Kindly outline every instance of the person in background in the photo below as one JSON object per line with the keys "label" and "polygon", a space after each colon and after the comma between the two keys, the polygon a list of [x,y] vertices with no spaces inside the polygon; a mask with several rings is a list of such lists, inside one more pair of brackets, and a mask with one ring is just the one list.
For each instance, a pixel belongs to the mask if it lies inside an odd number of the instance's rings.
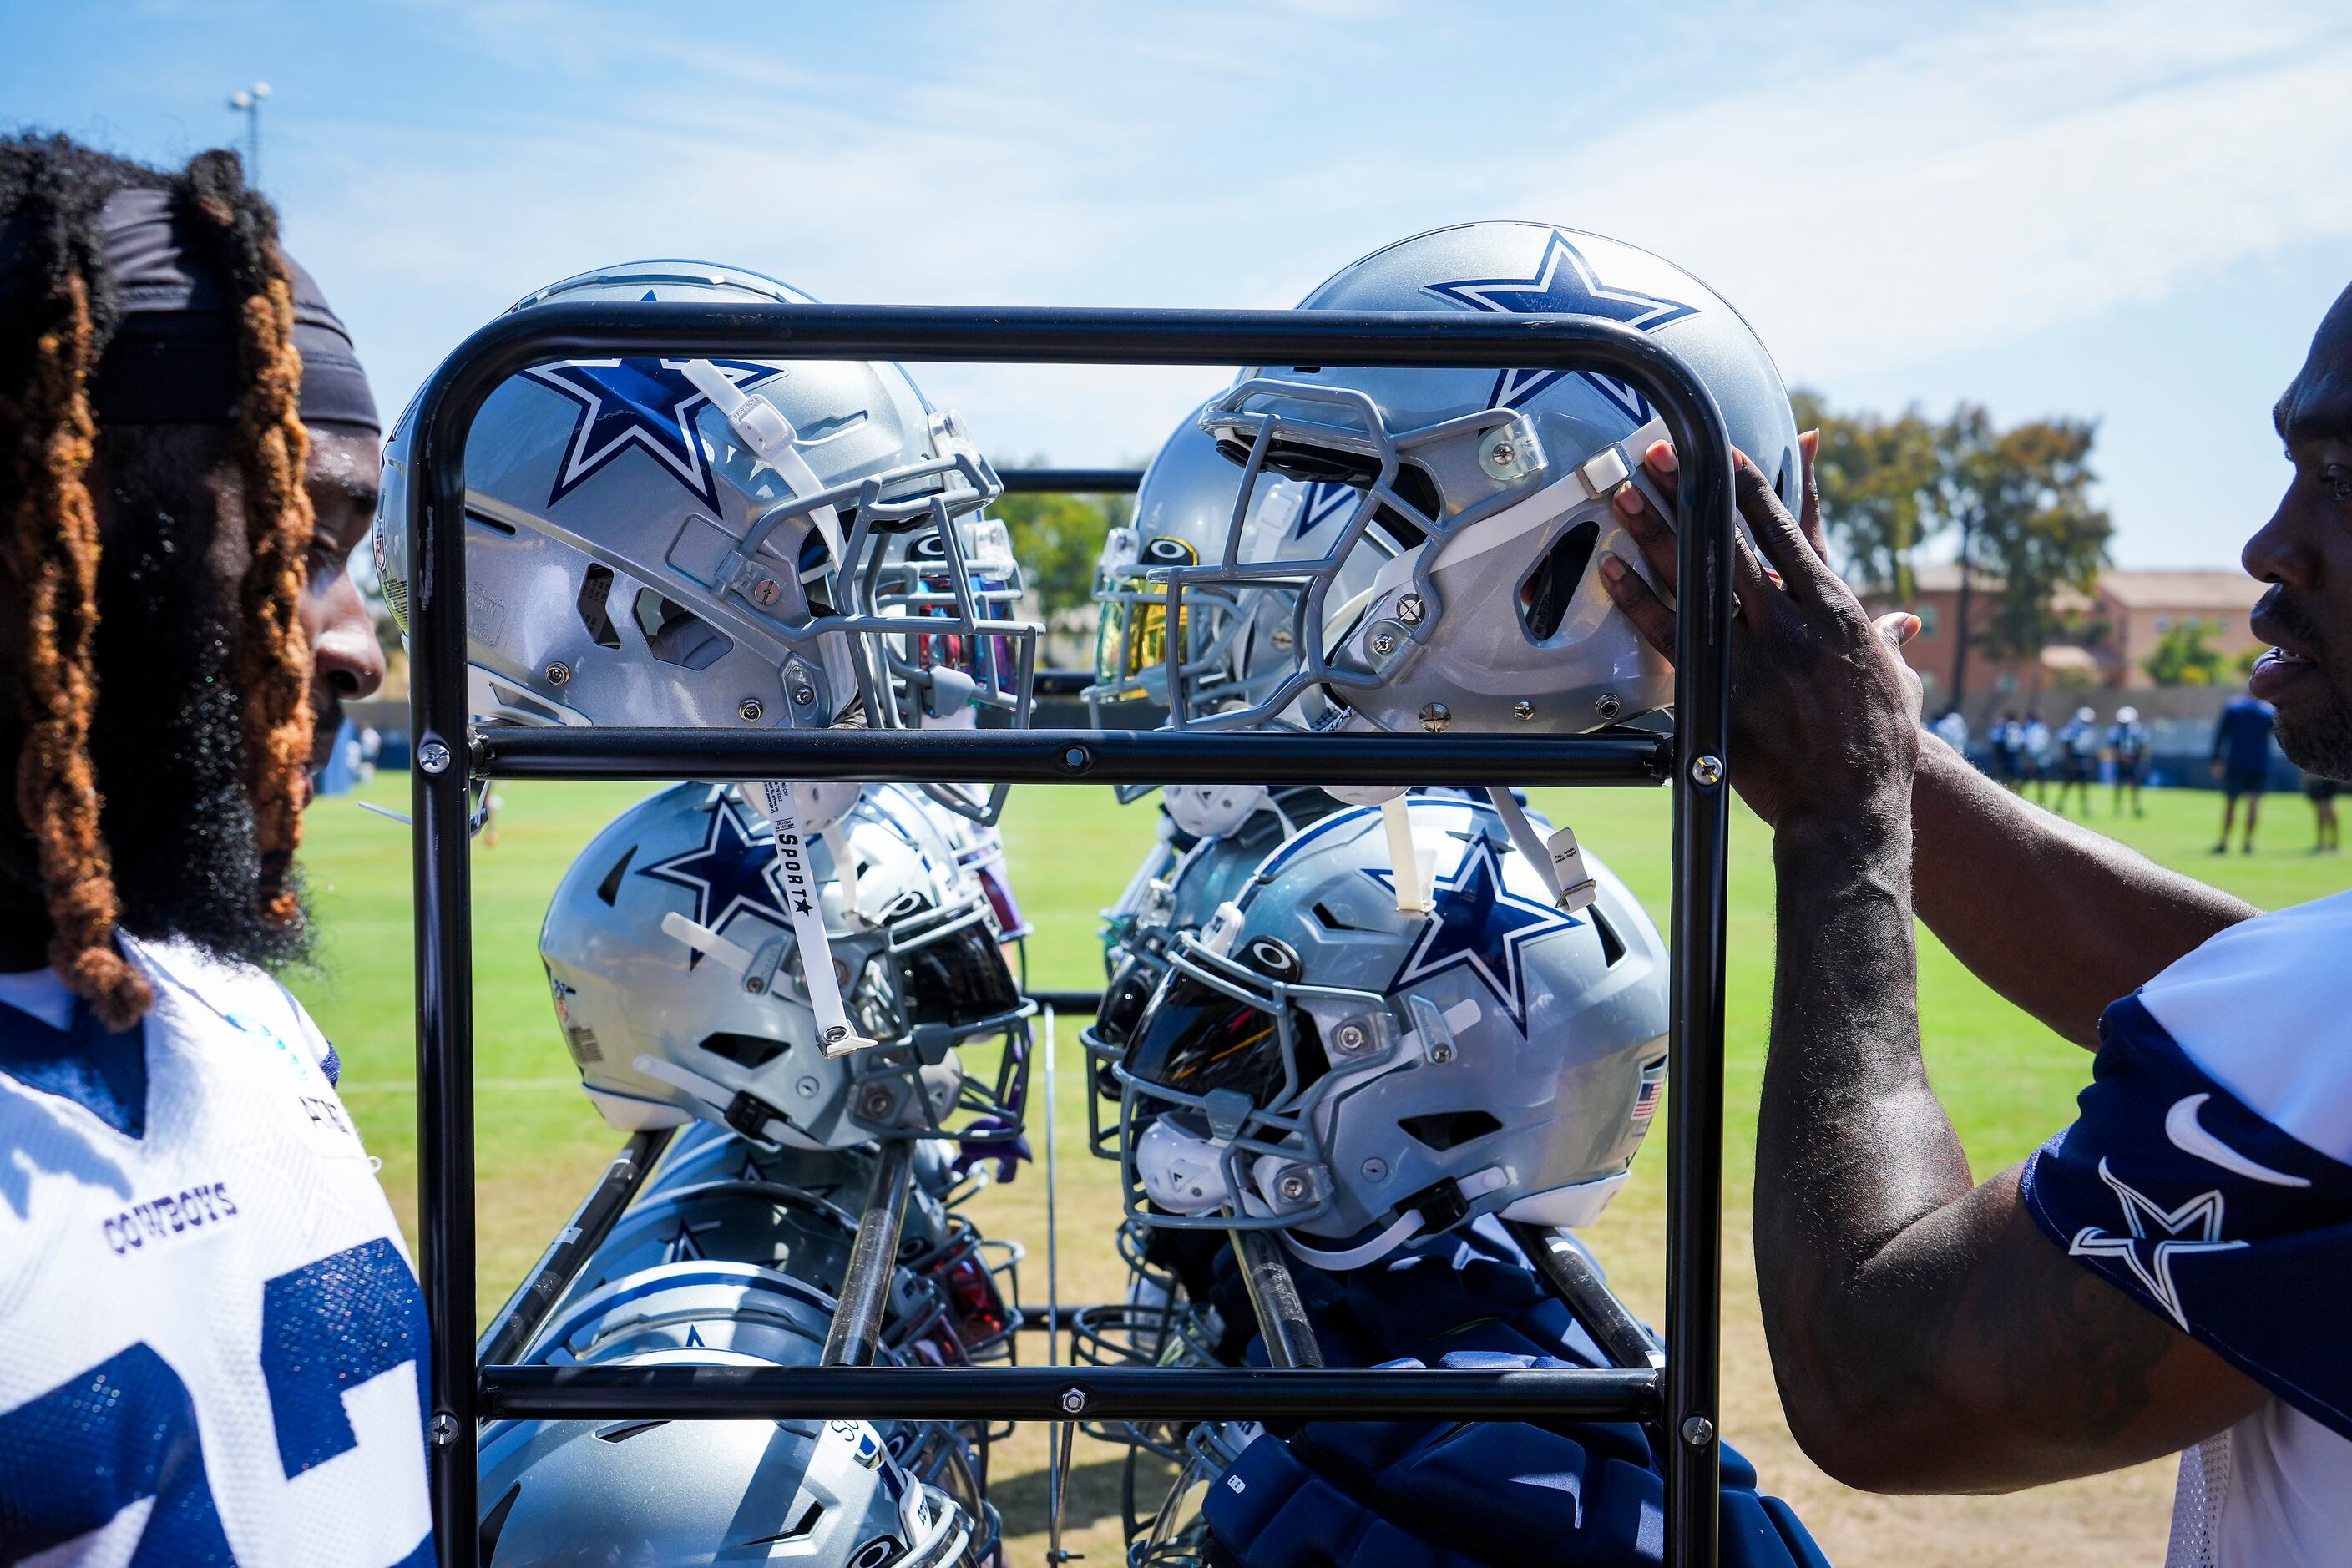
{"label": "person in background", "polygon": [[1990,738],[1994,780],[2012,793],[2019,793],[2021,787],[2022,725],[2017,714],[2010,710],[1993,729]]}
{"label": "person in background", "polygon": [[1951,709],[1940,717],[1933,727],[1935,733],[1956,751],[1966,753],[1969,736],[1969,727],[1964,716],[1956,709]]}
{"label": "person in background", "polygon": [[2135,707],[2127,704],[2118,709],[2107,737],[2107,745],[2115,764],[2113,805],[2115,815],[2122,815],[2126,791],[2134,816],[2145,816],[2141,795],[2151,739]]}
{"label": "person in background", "polygon": [[2242,853],[2252,854],[2260,799],[2265,787],[2275,715],[2272,705],[2243,692],[2226,702],[2215,724],[2210,763],[2224,792],[2224,811],[2220,837],[2211,853],[2225,854],[2239,801],[2245,798]]}
{"label": "person in background", "polygon": [[2336,798],[2341,787],[2338,782],[2315,773],[2308,773],[2305,781],[2305,793],[2313,805],[2315,817],[2315,841],[2313,853],[2335,853],[2340,848],[2340,834]]}
{"label": "person in background", "polygon": [[2048,783],[2054,770],[2054,760],[2052,751],[2053,735],[2048,724],[2037,715],[2027,720],[2022,727],[2021,755],[2023,766],[2032,783],[2033,798],[2036,804],[2046,804]]}
{"label": "person in background", "polygon": [[2089,816],[2089,786],[2096,775],[2100,739],[2094,709],[2086,706],[2079,709],[2057,736],[2059,782],[2057,809],[2063,815],[2070,790],[2074,793],[2083,816]]}

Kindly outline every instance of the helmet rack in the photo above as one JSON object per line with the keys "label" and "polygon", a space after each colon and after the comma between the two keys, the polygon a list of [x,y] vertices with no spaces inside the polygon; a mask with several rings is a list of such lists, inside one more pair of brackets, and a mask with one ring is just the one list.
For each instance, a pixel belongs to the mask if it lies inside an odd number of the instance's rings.
{"label": "helmet rack", "polygon": [[[1672,1568],[1711,1568],[1717,1556],[1719,1257],[1732,462],[1721,414],[1692,369],[1633,329],[1583,318],[1389,313],[557,302],[498,317],[444,362],[420,394],[411,491],[415,950],[418,1021],[420,1257],[432,1339],[428,1425],[434,1525],[442,1568],[478,1568],[478,1432],[483,1419],[908,1418],[980,1420],[1326,1418],[1338,1408],[1361,1419],[1645,1419],[1667,1432],[1665,1543]],[[593,1246],[593,1234],[556,1244],[478,1347],[470,1331],[476,1294],[469,789],[480,778],[755,781],[765,779],[1055,784],[1671,784],[1675,792],[1669,1055],[1677,1106],[1668,1132],[1667,1356],[1663,1368],[1522,1371],[1034,1367],[548,1367],[505,1363]],[[1581,737],[1352,735],[1064,731],[971,732],[469,729],[463,510],[466,440],[477,412],[497,386],[524,368],[567,358],[719,353],[751,358],[1228,366],[1245,363],[1549,369],[1604,373],[1640,390],[1660,411],[1682,457],[1675,735],[1618,731]],[[582,1209],[583,1233],[613,1223],[659,1146],[634,1139]],[[1108,489],[1114,470],[1063,470],[1024,489]]]}

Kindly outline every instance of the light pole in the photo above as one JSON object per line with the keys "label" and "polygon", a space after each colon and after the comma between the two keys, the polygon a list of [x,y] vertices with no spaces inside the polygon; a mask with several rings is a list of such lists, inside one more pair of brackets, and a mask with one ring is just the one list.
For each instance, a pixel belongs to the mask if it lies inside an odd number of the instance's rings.
{"label": "light pole", "polygon": [[259,124],[261,102],[270,96],[271,89],[266,81],[256,81],[248,88],[233,92],[228,100],[228,107],[247,116],[247,179],[249,185],[258,189],[260,182],[260,132]]}

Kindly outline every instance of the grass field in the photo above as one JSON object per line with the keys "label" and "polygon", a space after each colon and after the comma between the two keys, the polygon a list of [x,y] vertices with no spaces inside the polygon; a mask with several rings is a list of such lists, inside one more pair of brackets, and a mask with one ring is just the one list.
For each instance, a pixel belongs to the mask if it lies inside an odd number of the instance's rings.
{"label": "grass field", "polygon": [[[1790,1500],[1840,1564],[2157,1563],[2164,1552],[2171,1478],[2168,1463],[2003,1499],[1881,1499],[1846,1491],[1805,1463],[1780,1425],[1757,1316],[1747,1219],[1771,963],[1770,875],[1767,835],[1740,812],[1731,866],[1724,1379],[1726,1435],[1760,1466],[1767,1488]],[[562,1223],[620,1141],[588,1108],[557,1035],[534,944],[549,891],[574,853],[612,815],[646,792],[636,785],[508,785],[495,847],[478,846],[475,903],[480,1311],[491,1312]],[[294,984],[343,1057],[342,1090],[413,1235],[415,1146],[407,829],[338,797],[310,812],[305,857],[325,935],[321,972]],[[1990,994],[1922,932],[1920,984],[1929,1066],[1980,1178],[2022,1157],[2068,1118],[2089,1060]],[[1099,984],[1094,914],[1118,894],[1147,841],[1150,806],[1118,807],[1105,789],[1036,789],[1017,795],[1005,821],[1013,868],[1032,921],[1031,981],[1042,988]],[[2146,818],[2111,818],[2103,795],[2093,823],[2158,858],[2273,908],[2352,885],[2343,861],[2309,856],[2310,816],[2300,798],[2272,796],[2259,854],[2210,856],[2219,797],[2206,793],[2150,793]],[[1085,1111],[1074,1026],[1059,1035],[1060,1294],[1065,1301],[1115,1299],[1124,1279],[1109,1240],[1118,1210],[1111,1168],[1084,1155]],[[1663,918],[1669,869],[1667,800],[1663,793],[1595,791],[1543,800]],[[1653,1153],[1589,1238],[1635,1309],[1656,1321],[1662,1300],[1663,1156]],[[996,1494],[1023,1568],[1044,1557],[1043,1440],[1024,1433],[999,1456]],[[1097,1564],[1119,1561],[1111,1453],[1080,1442],[1066,1543]],[[1026,1241],[1025,1296],[1043,1301],[1047,1255],[1042,1171],[974,1200],[982,1229]],[[394,775],[364,795],[404,811],[405,779]]]}

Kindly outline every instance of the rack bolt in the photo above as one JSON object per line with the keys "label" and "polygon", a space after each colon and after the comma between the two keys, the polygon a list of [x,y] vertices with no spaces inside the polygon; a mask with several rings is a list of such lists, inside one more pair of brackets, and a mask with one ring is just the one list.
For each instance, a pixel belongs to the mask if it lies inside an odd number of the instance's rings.
{"label": "rack bolt", "polygon": [[1083,1390],[1075,1386],[1064,1390],[1059,1396],[1058,1402],[1061,1409],[1066,1414],[1074,1415],[1080,1414],[1088,1406],[1088,1397]]}
{"label": "rack bolt", "polygon": [[1614,692],[1605,692],[1595,702],[1596,714],[1605,721],[1613,721],[1620,714],[1622,706],[1621,698]]}
{"label": "rack bolt", "polygon": [[1061,763],[1066,771],[1076,773],[1084,771],[1090,764],[1090,755],[1085,747],[1072,746],[1064,752]]}
{"label": "rack bolt", "polygon": [[1531,721],[1535,715],[1535,708],[1531,701],[1523,699],[1517,701],[1513,708],[1514,717],[1522,721]]}
{"label": "rack bolt", "polygon": [[764,711],[763,705],[755,698],[745,698],[739,705],[739,715],[744,721],[754,722],[761,719]]}
{"label": "rack bolt", "polygon": [[1401,598],[1397,606],[1397,617],[1409,626],[1420,625],[1426,613],[1425,602],[1417,594],[1407,594]]}
{"label": "rack bolt", "polygon": [[1377,1182],[1384,1180],[1388,1173],[1388,1168],[1384,1161],[1376,1157],[1365,1160],[1360,1167],[1362,1175],[1367,1181]]}
{"label": "rack bolt", "polygon": [[445,1411],[435,1414],[429,1427],[431,1443],[436,1447],[446,1447],[454,1442],[457,1430],[457,1422],[453,1415]]}
{"label": "rack bolt", "polygon": [[1724,766],[1720,759],[1711,754],[1704,754],[1693,761],[1691,772],[1693,780],[1700,788],[1712,789],[1720,784],[1724,776]]}
{"label": "rack bolt", "polygon": [[1450,710],[1444,703],[1433,701],[1424,705],[1420,710],[1419,720],[1422,726],[1425,731],[1433,733],[1441,732],[1449,728],[1452,719]]}
{"label": "rack bolt", "polygon": [[1370,640],[1370,647],[1374,656],[1380,658],[1386,658],[1394,651],[1395,640],[1391,634],[1384,632],[1373,634]]}
{"label": "rack bolt", "polygon": [[445,773],[452,763],[452,753],[447,745],[438,741],[427,741],[421,745],[417,753],[418,765],[426,773],[436,775]]}
{"label": "rack bolt", "polygon": [[1681,1435],[1687,1445],[1694,1447],[1704,1447],[1714,1440],[1715,1431],[1712,1422],[1706,1415],[1695,1415],[1686,1418],[1681,1427]]}
{"label": "rack bolt", "polygon": [[560,686],[566,684],[571,678],[572,672],[569,666],[560,661],[549,663],[544,671],[544,678],[550,685]]}

